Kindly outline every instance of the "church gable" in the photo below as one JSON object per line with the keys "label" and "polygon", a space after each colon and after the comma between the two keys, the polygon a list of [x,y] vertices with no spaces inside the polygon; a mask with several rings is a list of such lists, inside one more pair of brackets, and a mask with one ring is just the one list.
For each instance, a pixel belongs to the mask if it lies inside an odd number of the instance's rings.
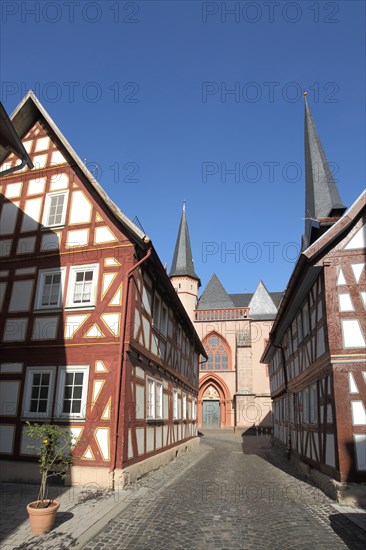
{"label": "church gable", "polygon": [[234,304],[230,297],[227,293],[216,275],[214,274],[207,285],[204,291],[199,300],[198,310],[212,309],[216,309],[235,308]]}
{"label": "church gable", "polygon": [[270,295],[267,290],[262,281],[260,281],[253,295],[249,304],[251,318],[273,319],[277,313],[277,309]]}

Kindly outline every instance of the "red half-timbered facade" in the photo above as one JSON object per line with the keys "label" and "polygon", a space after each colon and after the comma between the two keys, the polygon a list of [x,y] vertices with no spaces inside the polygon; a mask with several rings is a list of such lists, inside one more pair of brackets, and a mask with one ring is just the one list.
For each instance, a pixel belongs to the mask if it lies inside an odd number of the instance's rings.
{"label": "red half-timbered facade", "polygon": [[[166,462],[181,448],[185,450],[197,443],[197,401],[199,356],[205,351],[149,239],[113,204],[70,146],[33,94],[29,92],[11,118],[35,167],[6,176],[1,180],[0,217],[1,396],[0,454],[6,463],[1,470],[4,479],[29,479],[34,460],[29,447],[25,420],[57,422],[69,429],[77,442],[71,476],[73,482],[93,482],[110,487],[122,483]],[[18,159],[12,154],[1,160],[2,167],[15,165]]]}
{"label": "red half-timbered facade", "polygon": [[270,384],[274,416],[274,437],[288,447],[287,451],[312,467],[341,482],[366,480],[366,192],[362,193],[348,211],[342,206],[334,182],[329,176],[330,172],[323,151],[320,159],[319,139],[306,104],[306,146],[314,162],[329,175],[322,180],[322,172],[316,182],[307,179],[307,205],[313,202],[316,212],[306,211],[312,221],[307,224],[303,248],[288,285],[261,361],[269,364]]}

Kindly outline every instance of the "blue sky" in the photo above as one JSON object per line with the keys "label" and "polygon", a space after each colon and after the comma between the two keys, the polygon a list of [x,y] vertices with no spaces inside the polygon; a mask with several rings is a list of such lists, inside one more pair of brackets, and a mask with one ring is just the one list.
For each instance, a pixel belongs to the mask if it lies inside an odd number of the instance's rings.
{"label": "blue sky", "polygon": [[357,1],[235,2],[168,1],[38,2],[30,1],[3,1],[1,7],[1,99],[10,114],[27,90],[33,89],[68,140],[93,171],[108,194],[130,218],[138,217],[164,263],[171,264],[183,199],[186,203],[195,266],[204,286],[215,271],[229,293],[253,291],[261,278],[272,292],[285,288],[297,254],[304,223],[303,89],[308,91],[308,99],[328,160],[333,163],[342,201],[349,207],[365,186],[365,3]]}

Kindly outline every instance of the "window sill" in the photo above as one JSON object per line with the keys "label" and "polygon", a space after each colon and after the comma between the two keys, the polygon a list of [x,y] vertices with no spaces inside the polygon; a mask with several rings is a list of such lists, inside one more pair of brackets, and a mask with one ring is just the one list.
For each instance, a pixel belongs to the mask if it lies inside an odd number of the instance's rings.
{"label": "window sill", "polygon": [[167,340],[167,335],[162,332],[153,324],[152,323],[152,327],[154,331],[154,333],[155,331],[157,335],[161,337],[165,340]]}
{"label": "window sill", "polygon": [[150,418],[145,420],[147,424],[156,425],[162,425],[164,424],[164,420],[162,419],[154,419]]}
{"label": "window sill", "polygon": [[63,223],[64,224],[52,225],[47,225],[41,224],[40,231],[51,231],[63,229],[65,228],[65,224]]}
{"label": "window sill", "polygon": [[90,310],[94,310],[96,306],[94,305],[87,305],[89,306],[83,305],[72,305],[64,307],[65,311],[75,311],[86,310],[86,311]]}
{"label": "window sill", "polygon": [[29,421],[34,422],[47,423],[51,422],[52,419],[51,416],[48,416],[40,417],[36,415],[30,414],[26,414],[20,417],[20,419],[21,422]]}
{"label": "window sill", "polygon": [[66,417],[61,417],[53,418],[52,422],[56,423],[73,422],[80,422],[84,423],[86,421],[85,417],[78,417],[64,416]]}
{"label": "window sill", "polygon": [[53,308],[38,308],[40,307],[33,309],[33,312],[37,314],[40,313],[58,313],[62,312],[62,308],[61,307]]}
{"label": "window sill", "polygon": [[173,422],[174,424],[178,424],[179,422],[179,420],[178,419],[174,419]]}

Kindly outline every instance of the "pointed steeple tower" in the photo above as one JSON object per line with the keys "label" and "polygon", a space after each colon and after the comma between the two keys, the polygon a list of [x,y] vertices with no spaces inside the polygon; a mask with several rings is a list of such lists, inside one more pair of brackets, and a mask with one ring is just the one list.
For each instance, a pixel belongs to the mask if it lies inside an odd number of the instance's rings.
{"label": "pointed steeple tower", "polygon": [[302,248],[305,249],[341,217],[346,209],[342,202],[332,173],[324,151],[313,119],[307,101],[307,92],[304,93],[305,107],[305,176],[306,194],[305,217],[305,232],[303,236]]}
{"label": "pointed steeple tower", "polygon": [[186,212],[185,203],[184,201],[182,214],[175,248],[171,270],[169,275],[172,283],[176,290],[187,312],[193,321],[194,315],[194,311],[197,305],[198,289],[201,284],[200,280],[195,272],[193,262]]}
{"label": "pointed steeple tower", "polygon": [[179,228],[174,254],[172,265],[170,273],[170,277],[179,276],[187,276],[199,280],[199,279],[194,270],[192,254],[189,234],[186,214],[185,201],[183,205],[182,215]]}

